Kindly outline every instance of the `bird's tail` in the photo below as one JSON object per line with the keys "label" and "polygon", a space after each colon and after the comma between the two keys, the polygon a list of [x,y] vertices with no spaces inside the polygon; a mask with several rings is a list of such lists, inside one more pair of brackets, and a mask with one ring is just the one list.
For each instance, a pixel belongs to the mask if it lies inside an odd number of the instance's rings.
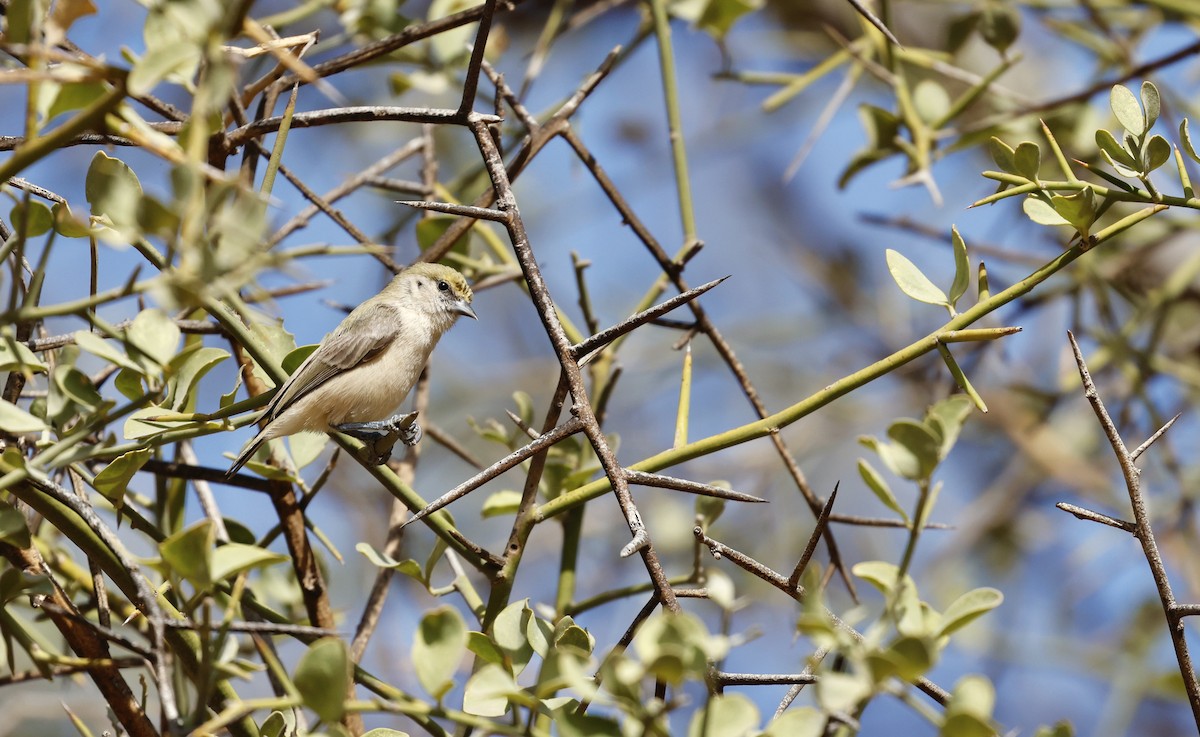
{"label": "bird's tail", "polygon": [[225,475],[227,479],[236,474],[250,459],[262,444],[269,439],[265,429],[257,434],[245,447],[239,454],[230,468]]}

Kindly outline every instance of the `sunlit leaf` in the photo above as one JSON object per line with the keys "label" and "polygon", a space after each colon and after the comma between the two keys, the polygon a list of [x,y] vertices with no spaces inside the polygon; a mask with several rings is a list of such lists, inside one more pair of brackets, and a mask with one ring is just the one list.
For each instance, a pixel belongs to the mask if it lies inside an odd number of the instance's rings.
{"label": "sunlit leaf", "polygon": [[1110,95],[1110,106],[1118,121],[1126,131],[1135,136],[1142,136],[1147,129],[1146,119],[1137,98],[1128,88],[1118,84],[1113,86]]}
{"label": "sunlit leaf", "polygon": [[463,657],[467,651],[467,629],[462,617],[457,610],[449,606],[440,606],[424,614],[414,634],[412,650],[412,660],[420,685],[438,702],[454,685],[453,678]]}
{"label": "sunlit leaf", "polygon": [[948,299],[945,293],[935,285],[907,258],[895,250],[886,249],[886,258],[889,271],[897,284],[904,293],[915,300],[931,304],[943,305],[948,303]]}
{"label": "sunlit leaf", "polygon": [[328,723],[333,723],[340,720],[345,710],[345,699],[350,683],[352,662],[345,642],[335,637],[325,637],[316,641],[301,658],[292,679],[303,700],[304,704],[315,712],[319,718]]}

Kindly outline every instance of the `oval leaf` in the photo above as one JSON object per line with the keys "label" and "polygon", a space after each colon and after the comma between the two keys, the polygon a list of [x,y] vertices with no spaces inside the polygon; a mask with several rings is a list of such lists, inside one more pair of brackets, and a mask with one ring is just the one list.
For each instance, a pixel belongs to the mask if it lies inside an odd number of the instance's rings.
{"label": "oval leaf", "polygon": [[1146,120],[1138,100],[1130,90],[1122,85],[1114,85],[1110,94],[1110,106],[1118,121],[1126,131],[1136,136],[1142,136],[1147,129]]}
{"label": "oval leaf", "polygon": [[47,429],[45,423],[40,419],[14,404],[6,400],[0,399],[0,429],[12,435],[22,435],[40,432]]}
{"label": "oval leaf", "polygon": [[344,702],[350,682],[351,661],[347,647],[343,641],[334,637],[326,637],[316,641],[301,658],[294,675],[293,681],[303,700],[304,704],[313,710],[321,720],[330,723],[339,722],[344,712]]}
{"label": "oval leaf", "polygon": [[1019,144],[1014,155],[1014,162],[1018,174],[1032,181],[1036,181],[1040,171],[1040,147],[1035,143],[1026,141]]}
{"label": "oval leaf", "polygon": [[1150,130],[1156,123],[1161,113],[1161,101],[1159,92],[1154,84],[1147,80],[1142,83],[1141,90],[1141,100],[1145,112],[1146,126],[1146,130]]}
{"label": "oval leaf", "polygon": [[907,258],[895,250],[886,249],[886,258],[889,271],[897,284],[904,293],[915,300],[926,303],[940,305],[948,305],[948,299],[945,293],[935,285]]}
{"label": "oval leaf", "polygon": [[898,514],[907,522],[908,518],[906,513],[899,504],[883,477],[864,459],[859,459],[858,464],[859,473],[868,487],[885,506]]}
{"label": "oval leaf", "polygon": [[943,613],[943,623],[939,636],[948,635],[960,629],[979,617],[997,607],[1003,602],[1003,595],[999,590],[988,587],[984,587],[975,589],[964,594],[954,601]]}
{"label": "oval leaf", "polygon": [[463,710],[468,713],[485,717],[499,717],[504,715],[509,705],[509,694],[520,689],[506,670],[500,666],[488,663],[478,670],[467,682],[464,693]]}
{"label": "oval leaf", "polygon": [[965,293],[970,283],[971,272],[969,260],[965,242],[956,227],[952,226],[952,242],[955,264],[955,275],[949,293],[949,301],[952,307]]}
{"label": "oval leaf", "polygon": [[467,628],[459,612],[451,606],[440,606],[424,615],[414,635],[412,659],[420,685],[438,701],[454,686],[453,678],[467,649]]}

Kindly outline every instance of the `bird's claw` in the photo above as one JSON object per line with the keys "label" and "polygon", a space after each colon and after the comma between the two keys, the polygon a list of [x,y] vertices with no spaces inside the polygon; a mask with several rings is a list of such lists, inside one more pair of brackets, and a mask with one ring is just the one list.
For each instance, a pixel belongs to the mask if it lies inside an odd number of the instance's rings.
{"label": "bird's claw", "polygon": [[364,456],[371,465],[383,465],[390,459],[397,440],[408,446],[416,445],[424,434],[416,422],[417,412],[398,414],[386,420],[354,423],[335,424],[334,429],[364,442]]}

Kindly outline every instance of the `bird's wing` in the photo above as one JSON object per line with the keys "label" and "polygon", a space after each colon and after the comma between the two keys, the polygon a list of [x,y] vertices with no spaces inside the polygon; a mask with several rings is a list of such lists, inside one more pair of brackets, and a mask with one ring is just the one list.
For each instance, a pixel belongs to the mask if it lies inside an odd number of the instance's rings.
{"label": "bird's wing", "polygon": [[385,304],[374,304],[363,307],[361,312],[347,319],[313,351],[284,384],[267,406],[264,417],[272,421],[289,407],[336,375],[374,360],[392,343],[398,333],[398,316],[395,309]]}

